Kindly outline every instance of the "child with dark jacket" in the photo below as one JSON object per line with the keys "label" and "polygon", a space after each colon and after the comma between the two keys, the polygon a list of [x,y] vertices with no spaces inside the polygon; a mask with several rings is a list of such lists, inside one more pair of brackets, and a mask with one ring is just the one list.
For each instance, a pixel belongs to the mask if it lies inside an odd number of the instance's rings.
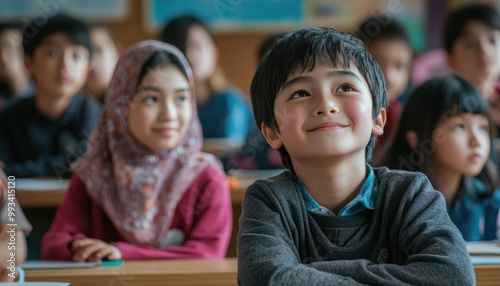
{"label": "child with dark jacket", "polygon": [[88,137],[96,122],[100,109],[99,103],[93,98],[84,96],[78,93],[86,81],[92,49],[87,24],[77,19],[63,15],[57,15],[48,19],[45,25],[38,27],[35,22],[28,27],[37,27],[36,31],[28,28],[24,30],[23,43],[26,65],[32,76],[36,86],[35,96],[21,99],[5,108],[0,115],[0,166],[8,176],[24,177],[55,176],[70,177],[69,164],[85,152]]}

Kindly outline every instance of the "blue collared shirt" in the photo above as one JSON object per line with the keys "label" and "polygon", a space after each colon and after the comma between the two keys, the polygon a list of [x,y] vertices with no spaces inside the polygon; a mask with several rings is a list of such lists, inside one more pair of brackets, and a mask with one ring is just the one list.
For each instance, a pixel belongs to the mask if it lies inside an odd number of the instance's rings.
{"label": "blue collared shirt", "polygon": [[[368,174],[364,182],[359,191],[358,195],[338,213],[338,216],[346,216],[353,215],[368,209],[373,211],[378,191],[378,183],[376,179],[372,168],[367,163],[367,172]],[[298,178],[297,182],[301,190],[302,195],[306,206],[306,210],[311,211],[315,213],[324,215],[329,216],[335,216],[335,214],[330,210],[318,204],[307,191],[303,183]]]}
{"label": "blue collared shirt", "polygon": [[453,205],[447,204],[447,210],[451,219],[460,231],[466,241],[472,241],[493,240],[497,239],[497,218],[500,208],[500,189],[496,189],[493,194],[489,195],[488,190],[485,184],[477,178],[473,177],[468,177],[465,182],[463,180],[461,191],[457,200]]}

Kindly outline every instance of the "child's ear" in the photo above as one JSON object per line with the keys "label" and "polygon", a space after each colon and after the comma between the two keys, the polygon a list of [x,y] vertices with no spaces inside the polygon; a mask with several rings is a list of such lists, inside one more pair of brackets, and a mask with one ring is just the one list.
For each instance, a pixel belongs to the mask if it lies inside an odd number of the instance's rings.
{"label": "child's ear", "polygon": [[417,149],[418,145],[418,136],[416,132],[412,130],[408,131],[407,131],[405,135],[406,140],[411,149],[413,150]]}
{"label": "child's ear", "polygon": [[271,128],[270,128],[262,122],[261,125],[261,131],[266,140],[270,146],[274,149],[278,149],[283,145],[282,141],[278,132]]}
{"label": "child's ear", "polygon": [[383,129],[385,125],[387,117],[385,108],[382,108],[377,116],[373,122],[372,130],[372,134],[379,136],[383,134]]}

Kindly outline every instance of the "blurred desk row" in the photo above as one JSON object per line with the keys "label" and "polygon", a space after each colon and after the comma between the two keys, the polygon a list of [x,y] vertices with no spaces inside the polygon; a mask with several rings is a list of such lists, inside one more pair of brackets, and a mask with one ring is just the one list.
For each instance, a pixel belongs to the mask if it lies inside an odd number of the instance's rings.
{"label": "blurred desk row", "polygon": [[[219,286],[230,285],[237,285],[237,260],[233,257],[219,260],[204,260],[200,259],[184,260],[150,260],[126,261],[122,266],[112,267],[99,267],[76,269],[56,269],[34,270],[26,270],[26,281],[37,281],[70,282],[72,286],[85,285],[192,285],[215,285]],[[500,279],[500,265],[477,265],[474,267],[476,275],[476,285],[499,285]]]}
{"label": "blurred desk row", "polygon": [[[54,207],[58,207],[63,201],[69,184],[69,180],[53,180],[25,179],[17,179],[16,196],[18,201],[23,208]],[[233,204],[242,202],[246,188],[255,181],[253,180],[238,180],[236,185],[231,188],[231,196]]]}
{"label": "blurred desk row", "polygon": [[[165,281],[169,281],[169,285],[236,285],[237,264],[235,259],[236,255],[236,237],[239,227],[238,222],[241,211],[241,204],[247,187],[257,179],[275,175],[283,170],[274,170],[270,172],[263,171],[241,172],[230,172],[230,175],[238,178],[236,183],[232,182],[231,193],[233,208],[233,232],[227,254],[228,259],[215,261],[207,260],[198,260],[128,261],[121,267],[102,267],[83,269],[26,270],[27,281],[52,281],[71,282],[71,285],[87,285],[91,282],[97,282],[97,285],[163,285]],[[64,199],[69,180],[48,180],[16,179],[16,197],[23,208],[34,207],[57,207]],[[473,255],[473,261],[477,285],[500,285],[500,248],[496,243],[490,244],[484,244],[468,243],[468,250]],[[484,255],[494,255],[489,257]]]}
{"label": "blurred desk row", "polygon": [[127,261],[121,266],[93,267],[89,268],[69,269],[53,269],[25,270],[26,280],[32,282],[36,281],[41,282],[70,282],[71,286],[86,285],[126,285],[130,286],[139,285],[143,286],[148,285],[183,285],[187,286],[194,285],[220,286],[231,285],[237,285],[236,279],[237,271],[237,262],[235,258],[226,258],[228,259],[212,260],[197,259],[183,260],[143,260]]}

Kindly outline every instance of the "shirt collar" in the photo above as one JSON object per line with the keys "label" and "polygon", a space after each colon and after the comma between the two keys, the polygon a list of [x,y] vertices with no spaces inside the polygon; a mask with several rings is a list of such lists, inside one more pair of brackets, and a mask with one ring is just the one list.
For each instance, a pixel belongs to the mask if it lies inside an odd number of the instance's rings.
{"label": "shirt collar", "polygon": [[[370,165],[366,164],[367,175],[356,197],[339,212],[338,216],[346,216],[355,214],[365,210],[373,210],[378,192],[378,184],[374,174],[374,172]],[[323,215],[332,216],[336,215],[332,211],[320,205],[313,199],[300,179],[297,179],[307,211],[311,211]]]}

